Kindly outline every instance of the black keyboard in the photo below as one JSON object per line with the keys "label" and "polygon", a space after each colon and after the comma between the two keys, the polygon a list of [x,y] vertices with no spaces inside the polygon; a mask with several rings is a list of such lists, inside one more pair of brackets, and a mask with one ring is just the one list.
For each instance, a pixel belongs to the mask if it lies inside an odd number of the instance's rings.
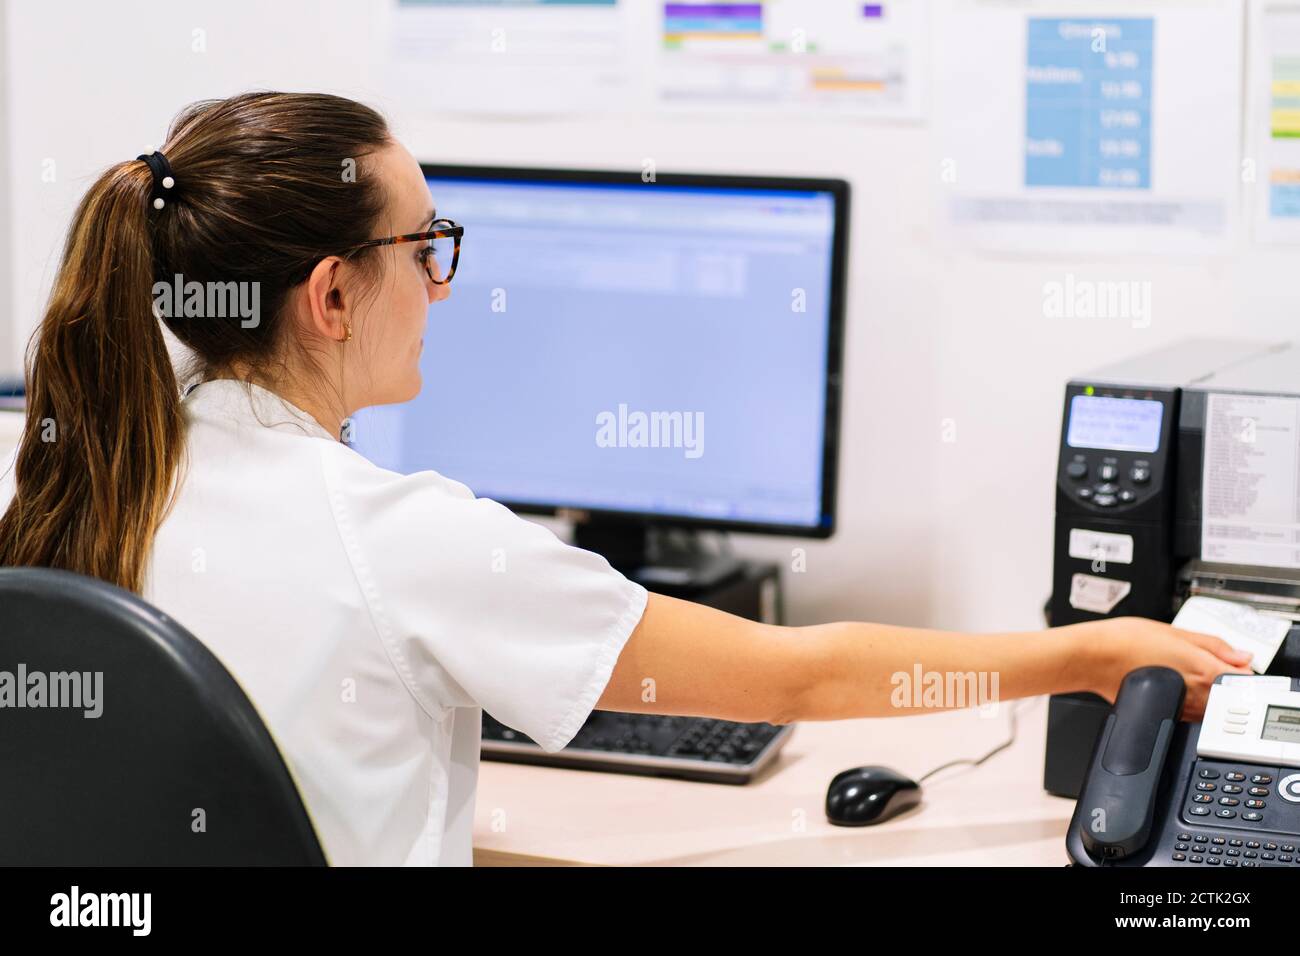
{"label": "black keyboard", "polygon": [[482,754],[485,759],[632,774],[673,777],[699,781],[741,784],[749,782],[776,754],[792,734],[793,726],[762,723],[742,723],[707,718],[648,715],[595,711],[564,750],[548,755],[525,735],[506,726],[483,713]]}

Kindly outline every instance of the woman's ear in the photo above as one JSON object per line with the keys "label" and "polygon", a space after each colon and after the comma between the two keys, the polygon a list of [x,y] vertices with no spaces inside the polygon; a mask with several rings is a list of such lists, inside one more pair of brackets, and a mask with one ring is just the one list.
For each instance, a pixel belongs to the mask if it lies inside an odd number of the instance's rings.
{"label": "woman's ear", "polygon": [[324,338],[339,341],[347,337],[345,321],[348,304],[338,283],[340,268],[343,260],[334,256],[323,259],[314,267],[307,280],[306,285],[311,328]]}

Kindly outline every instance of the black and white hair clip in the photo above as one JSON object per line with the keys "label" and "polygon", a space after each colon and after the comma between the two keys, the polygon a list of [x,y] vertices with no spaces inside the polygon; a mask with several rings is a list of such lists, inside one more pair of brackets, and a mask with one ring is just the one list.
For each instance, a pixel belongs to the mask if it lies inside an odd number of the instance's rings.
{"label": "black and white hair clip", "polygon": [[176,185],[176,181],[169,163],[165,155],[160,150],[156,150],[137,156],[137,160],[143,160],[149,166],[153,180],[153,188],[151,192],[151,203],[154,209],[159,210],[165,207],[165,196],[169,196]]}

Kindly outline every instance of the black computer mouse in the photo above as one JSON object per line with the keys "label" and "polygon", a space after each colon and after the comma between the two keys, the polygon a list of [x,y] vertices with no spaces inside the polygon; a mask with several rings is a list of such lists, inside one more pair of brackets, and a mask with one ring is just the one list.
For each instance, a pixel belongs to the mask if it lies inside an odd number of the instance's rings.
{"label": "black computer mouse", "polygon": [[843,771],[835,776],[828,787],[825,810],[829,823],[840,826],[865,826],[881,823],[918,804],[921,800],[921,787],[917,782],[889,768],[880,766],[866,766]]}

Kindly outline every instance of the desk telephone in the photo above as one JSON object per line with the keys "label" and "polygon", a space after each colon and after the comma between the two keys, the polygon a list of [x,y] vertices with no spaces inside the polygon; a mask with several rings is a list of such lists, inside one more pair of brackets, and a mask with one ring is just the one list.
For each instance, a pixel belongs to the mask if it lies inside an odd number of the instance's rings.
{"label": "desk telephone", "polygon": [[1181,675],[1165,667],[1147,667],[1133,671],[1125,679],[1095,747],[1067,836],[1067,850],[1074,864],[1089,866],[1300,866],[1300,679],[1280,676],[1221,675],[1212,687],[1201,725],[1178,721],[1186,691]]}

